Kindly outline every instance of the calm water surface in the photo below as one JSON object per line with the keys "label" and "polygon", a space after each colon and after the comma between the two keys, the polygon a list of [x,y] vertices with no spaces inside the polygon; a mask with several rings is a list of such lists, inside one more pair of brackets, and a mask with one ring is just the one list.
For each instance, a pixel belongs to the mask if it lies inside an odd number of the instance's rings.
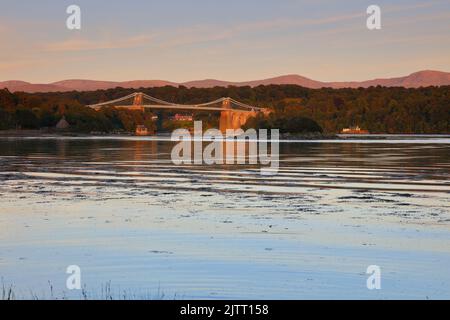
{"label": "calm water surface", "polygon": [[[203,298],[213,299],[402,298],[450,299],[450,136],[436,136],[422,138],[410,136],[383,140],[288,141],[280,143],[280,172],[273,176],[261,176],[258,166],[231,165],[225,166],[174,166],[169,158],[173,143],[164,138],[0,138],[0,277],[5,285],[13,284],[17,295],[26,298],[32,294],[50,299],[49,281],[53,287],[53,295],[80,298],[80,291],[68,291],[65,287],[67,265],[79,265],[82,271],[82,281],[91,298],[101,297],[104,285],[110,282],[113,295],[140,298]],[[366,267],[377,264],[382,269],[382,290],[366,289]]]}

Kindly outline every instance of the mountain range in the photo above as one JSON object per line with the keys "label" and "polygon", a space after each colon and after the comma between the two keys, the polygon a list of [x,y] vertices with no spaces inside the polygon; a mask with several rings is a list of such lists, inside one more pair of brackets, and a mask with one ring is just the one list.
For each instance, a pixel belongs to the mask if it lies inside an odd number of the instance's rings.
{"label": "mountain range", "polygon": [[376,86],[416,88],[421,87],[450,85],[450,73],[446,72],[427,70],[423,70],[403,77],[376,79],[364,81],[334,82],[323,82],[314,80],[295,74],[276,77],[267,79],[242,82],[223,81],[214,79],[197,80],[181,83],[172,82],[163,80],[139,80],[119,82],[113,81],[81,80],[81,79],[66,80],[45,84],[38,84],[15,80],[0,82],[0,88],[8,88],[9,91],[14,92],[22,91],[25,92],[38,92],[91,91],[102,89],[107,89],[119,87],[136,89],[145,87],[178,86],[182,85],[187,87],[208,88],[219,86],[225,87],[230,85],[237,86],[249,86],[254,87],[260,85],[271,85],[292,84],[314,89],[326,87],[335,88],[352,88]]}

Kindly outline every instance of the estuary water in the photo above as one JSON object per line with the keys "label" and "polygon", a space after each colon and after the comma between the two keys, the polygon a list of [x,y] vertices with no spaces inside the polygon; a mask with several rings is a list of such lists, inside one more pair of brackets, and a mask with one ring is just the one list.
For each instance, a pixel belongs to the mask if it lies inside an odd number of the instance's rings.
{"label": "estuary water", "polygon": [[[384,137],[377,139],[357,139],[310,141],[280,141],[279,174],[262,177],[259,165],[174,165],[169,157],[174,143],[163,137],[84,137],[0,138],[0,275],[3,286],[12,287],[16,298],[50,298],[198,299],[450,299],[450,136]],[[80,266],[83,290],[70,290],[66,288],[67,268],[70,264]],[[366,269],[372,265],[380,266],[382,289],[368,290]]]}

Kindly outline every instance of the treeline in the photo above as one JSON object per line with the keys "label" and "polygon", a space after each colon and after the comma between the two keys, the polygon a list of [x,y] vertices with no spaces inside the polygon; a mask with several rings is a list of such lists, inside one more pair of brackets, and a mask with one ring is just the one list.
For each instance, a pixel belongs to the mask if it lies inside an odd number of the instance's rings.
{"label": "treeline", "polygon": [[[163,100],[183,104],[195,104],[214,100],[223,97],[231,97],[242,102],[260,107],[272,108],[273,112],[269,117],[249,120],[256,126],[277,126],[285,131],[301,132],[306,128],[332,133],[338,132],[343,128],[357,125],[374,133],[450,133],[450,86],[420,88],[416,89],[376,87],[353,89],[309,89],[293,85],[272,85],[254,87],[236,87],[194,88],[179,87],[141,88],[140,91]],[[150,127],[156,125],[151,121],[153,113],[106,108],[98,112],[85,107],[85,105],[116,99],[137,91],[133,89],[117,88],[87,92],[38,93],[11,93],[6,90],[0,90],[0,129],[52,127],[64,115],[74,130],[87,131],[109,131],[116,130],[133,131],[137,124],[144,124]],[[217,124],[218,113],[213,114],[200,114],[195,116],[213,125]]]}
{"label": "treeline", "polygon": [[13,94],[6,90],[0,90],[0,130],[11,129],[31,129],[54,128],[63,116],[70,125],[69,131],[82,132],[111,132],[115,131],[134,132],[137,125],[144,125],[151,130],[155,130],[155,123],[152,119],[153,114],[148,111],[142,112],[135,110],[130,110],[110,108],[104,108],[99,112],[85,106],[81,101],[80,97],[76,95],[63,93],[39,93],[31,94],[19,92]]}

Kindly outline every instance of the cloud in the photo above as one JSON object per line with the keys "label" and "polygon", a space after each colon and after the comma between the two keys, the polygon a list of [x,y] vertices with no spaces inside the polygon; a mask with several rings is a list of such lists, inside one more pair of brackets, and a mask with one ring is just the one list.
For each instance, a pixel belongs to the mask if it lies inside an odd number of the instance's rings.
{"label": "cloud", "polygon": [[75,38],[71,38],[63,41],[51,43],[44,46],[44,51],[55,52],[65,52],[88,51],[110,49],[117,49],[130,48],[141,47],[149,44],[149,42],[155,37],[152,35],[136,35],[125,39],[111,40],[93,40],[81,38],[79,37]]}
{"label": "cloud", "polygon": [[12,70],[14,71],[21,68],[25,68],[31,65],[30,61],[15,61],[13,62],[0,62],[0,70],[4,71],[8,71]]}
{"label": "cloud", "polygon": [[443,1],[428,1],[428,2],[412,4],[410,5],[388,5],[386,11],[392,13],[398,12],[402,12],[408,10],[422,9],[434,6],[434,5],[443,3]]}
{"label": "cloud", "polygon": [[[77,37],[49,44],[44,47],[44,51],[57,52],[86,51],[113,49],[119,49],[141,47],[152,45],[161,49],[165,49],[173,47],[184,46],[229,40],[233,39],[241,35],[258,32],[273,30],[280,30],[310,26],[333,25],[343,22],[359,19],[364,19],[366,15],[365,9],[361,11],[319,18],[297,19],[278,19],[258,21],[238,24],[229,27],[210,25],[199,25],[169,30],[160,30],[149,35],[142,35],[132,36],[122,40],[100,40],[88,39]],[[393,13],[401,11],[422,9],[442,2],[438,1],[423,3],[408,5],[401,5],[387,6],[383,9],[383,13]]]}
{"label": "cloud", "polygon": [[272,29],[282,29],[312,25],[324,25],[363,17],[366,13],[358,13],[356,14],[349,14],[337,16],[327,17],[320,19],[306,19],[302,20],[286,19],[280,19],[268,21],[259,21],[234,25],[228,28],[223,26],[217,27],[213,25],[199,25],[192,27],[175,30],[160,32],[158,36],[159,41],[155,41],[155,44],[162,48],[190,45],[228,40],[235,38],[241,35],[256,32],[266,31]]}

